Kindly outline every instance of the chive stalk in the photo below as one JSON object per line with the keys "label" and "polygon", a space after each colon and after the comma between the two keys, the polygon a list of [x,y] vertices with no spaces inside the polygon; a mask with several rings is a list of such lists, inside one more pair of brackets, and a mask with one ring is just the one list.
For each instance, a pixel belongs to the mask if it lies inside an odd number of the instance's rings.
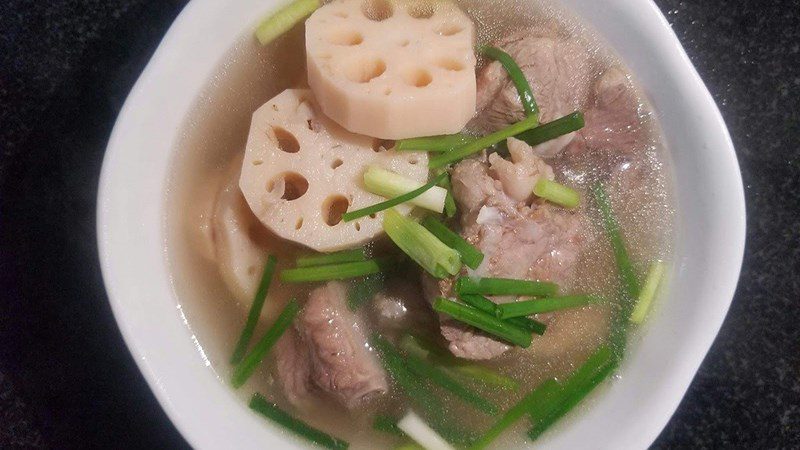
{"label": "chive stalk", "polygon": [[406,363],[411,371],[452,393],[464,401],[472,405],[482,412],[492,415],[499,411],[496,406],[476,393],[468,389],[462,385],[438,368],[413,355],[408,355],[406,359]]}
{"label": "chive stalk", "polygon": [[296,299],[291,299],[285,307],[274,323],[261,339],[234,369],[231,383],[234,388],[239,388],[246,382],[260,364],[266,355],[294,320],[299,310],[299,306]]}
{"label": "chive stalk", "polygon": [[543,335],[546,329],[546,325],[536,320],[525,317],[517,317],[506,319],[499,317],[498,309],[499,305],[493,302],[484,296],[476,294],[465,294],[458,297],[467,304],[488,313],[496,316],[511,324],[528,330],[539,335]]}
{"label": "chive stalk", "polygon": [[484,259],[484,255],[468,242],[459,235],[448,228],[443,224],[432,217],[428,216],[422,220],[422,225],[447,246],[451,247],[459,253],[464,264],[473,269],[477,269]]}
{"label": "chive stalk", "polygon": [[470,450],[480,450],[485,448],[505,431],[515,423],[535,405],[544,401],[558,391],[559,385],[551,379],[546,381],[527,395],[520,401],[509,409],[505,413],[501,418],[470,447]]}
{"label": "chive stalk", "polygon": [[577,111],[570,114],[527,131],[517,134],[515,138],[522,140],[532,146],[535,146],[581,129],[585,126],[584,116],[581,112]]}
{"label": "chive stalk", "polygon": [[571,188],[540,176],[533,189],[533,193],[537,196],[568,209],[574,209],[580,205],[580,194],[575,190]]}
{"label": "chive stalk", "polygon": [[348,306],[351,311],[356,311],[363,305],[370,300],[383,288],[385,280],[382,273],[379,273],[366,276],[352,283],[348,292]]}
{"label": "chive stalk", "polygon": [[403,202],[408,202],[414,205],[439,213],[443,212],[447,190],[437,185],[447,176],[440,174],[428,183],[421,183],[417,181],[376,166],[371,166],[364,172],[363,180],[366,190],[374,194],[389,198],[398,203],[395,197],[401,198]]}
{"label": "chive stalk", "polygon": [[469,294],[492,295],[504,295],[541,296],[552,296],[556,295],[558,291],[558,287],[555,283],[543,281],[536,281],[496,278],[460,277],[457,281],[455,287],[456,292],[460,295]]}
{"label": "chive stalk", "polygon": [[342,263],[364,261],[368,259],[364,248],[357,248],[359,249],[347,250],[326,254],[307,255],[307,256],[298,257],[296,261],[296,267],[300,268]]}
{"label": "chive stalk", "polygon": [[445,200],[444,209],[444,213],[446,217],[450,218],[454,217],[457,212],[457,206],[454,199],[452,190],[452,186],[450,174],[445,171],[447,174],[445,177],[438,185],[443,188],[447,189],[447,194]]}
{"label": "chive stalk", "polygon": [[319,0],[295,0],[262,21],[258,26],[255,32],[256,37],[262,45],[266,45],[295,26],[298,23],[313,13],[320,5]]}
{"label": "chive stalk", "polygon": [[405,139],[401,140],[396,143],[395,150],[402,151],[417,151],[440,152],[444,152],[476,140],[476,137],[460,133],[458,134],[424,137]]}
{"label": "chive stalk", "polygon": [[[596,202],[599,208],[602,218],[603,225],[612,247],[621,282],[629,300],[637,298],[639,293],[639,282],[635,274],[632,263],[625,246],[618,222],[613,213],[609,198],[602,184],[598,183],[593,186],[592,190]],[[628,317],[629,313],[624,315]]]}
{"label": "chive stalk", "polygon": [[526,116],[539,115],[539,109],[534,97],[531,87],[524,74],[514,59],[507,53],[499,48],[488,46],[482,46],[478,48],[478,52],[486,56],[499,62],[505,69],[517,89]]}
{"label": "chive stalk", "polygon": [[590,296],[566,296],[562,297],[557,297],[527,300],[497,305],[497,316],[502,319],[508,319],[561,310],[575,308],[599,301],[598,298]]}
{"label": "chive stalk", "polygon": [[230,363],[234,365],[240,363],[245,354],[250,341],[257,325],[274,273],[277,262],[277,260],[273,255],[269,255],[263,269],[261,279],[246,320],[245,325],[238,340],[231,358]]}
{"label": "chive stalk", "polygon": [[256,393],[252,397],[249,403],[250,409],[269,419],[313,443],[332,450],[346,450],[349,446],[348,442],[330,435],[309,425],[303,421],[292,416],[280,408],[275,404],[268,401],[260,394]]}
{"label": "chive stalk", "polygon": [[392,270],[397,265],[397,258],[378,258],[365,261],[326,265],[322,266],[306,267],[291,269],[286,269],[280,272],[280,281],[287,283],[297,283],[314,282],[334,280],[340,280],[365,276],[375,274]]}
{"label": "chive stalk", "polygon": [[532,339],[530,331],[503,321],[493,315],[472,307],[458,303],[439,297],[433,302],[433,309],[437,311],[448,315],[459,321],[460,321],[498,337],[520,347],[527,348],[530,346]]}
{"label": "chive stalk", "polygon": [[374,420],[372,425],[373,429],[397,436],[402,438],[407,437],[405,433],[397,426],[397,420],[387,416],[381,415],[377,415]]}
{"label": "chive stalk", "polygon": [[420,224],[408,218],[404,217],[394,210],[388,210],[384,213],[383,222],[383,228],[392,241],[424,269],[433,276],[437,278],[444,278],[450,275],[455,275],[461,270],[461,259],[459,253],[446,245]]}
{"label": "chive stalk", "polygon": [[636,304],[630,317],[630,321],[636,324],[641,324],[644,320],[650,308],[652,302],[655,296],[660,282],[663,277],[666,267],[664,263],[660,261],[655,261],[650,267]]}
{"label": "chive stalk", "polygon": [[538,117],[535,115],[526,118],[518,122],[496,132],[480,138],[449,151],[435,156],[429,159],[429,167],[433,169],[440,168],[479,152],[486,148],[504,141],[508,138],[514,136],[538,126]]}
{"label": "chive stalk", "polygon": [[615,370],[618,364],[618,360],[612,348],[607,345],[602,345],[588,358],[586,362],[573,373],[563,384],[554,395],[544,401],[532,406],[529,411],[534,425],[528,434],[531,439],[536,439],[553,424],[565,415],[579,403]]}

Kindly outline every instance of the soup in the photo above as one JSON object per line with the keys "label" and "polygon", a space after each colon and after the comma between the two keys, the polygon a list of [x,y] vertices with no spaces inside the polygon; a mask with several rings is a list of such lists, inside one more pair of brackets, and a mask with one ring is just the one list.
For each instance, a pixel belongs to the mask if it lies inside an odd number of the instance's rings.
{"label": "soup", "polygon": [[[583,398],[615,370],[630,336],[642,322],[671,253],[673,215],[668,158],[656,122],[633,77],[605,44],[567,13],[546,2],[511,1],[399,2],[340,0],[325,5],[285,33],[274,31],[274,20],[259,29],[266,46],[248,34],[235,44],[198,100],[176,149],[168,191],[167,251],[180,310],[206,363],[255,409],[301,435],[328,447],[393,448],[415,442],[426,447],[518,447],[543,433]],[[388,207],[381,202],[403,195],[408,200]]]}

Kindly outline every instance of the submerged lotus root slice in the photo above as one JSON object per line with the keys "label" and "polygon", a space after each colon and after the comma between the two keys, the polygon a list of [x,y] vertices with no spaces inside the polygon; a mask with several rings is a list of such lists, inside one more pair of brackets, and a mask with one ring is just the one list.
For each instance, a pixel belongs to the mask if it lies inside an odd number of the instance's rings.
{"label": "submerged lotus root slice", "polygon": [[306,22],[306,44],[308,81],[324,113],[352,132],[387,139],[395,139],[455,133],[461,131],[475,113],[476,97],[475,56],[473,52],[475,28],[471,20],[453,3],[441,0],[336,0],[317,10]]}
{"label": "submerged lotus root slice", "polygon": [[[385,149],[392,144],[381,140],[348,132],[320,112],[311,91],[304,89],[289,89],[276,96],[258,109],[253,115],[239,185],[249,206],[258,219],[279,237],[299,243],[318,251],[329,252],[354,247],[365,243],[382,233],[381,215],[365,217],[348,223],[341,221],[341,216],[345,211],[363,208],[386,200],[363,189],[363,174],[367,166],[374,164],[425,184],[428,176],[427,154],[419,152],[397,152]],[[401,205],[398,209],[406,215],[410,207]]]}

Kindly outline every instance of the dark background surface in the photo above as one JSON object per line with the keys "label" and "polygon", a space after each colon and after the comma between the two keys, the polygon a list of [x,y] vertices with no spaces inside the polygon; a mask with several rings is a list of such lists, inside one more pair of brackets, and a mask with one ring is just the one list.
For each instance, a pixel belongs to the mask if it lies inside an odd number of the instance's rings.
{"label": "dark background surface", "polygon": [[[183,447],[187,445],[165,416],[137,369],[115,325],[102,284],[96,250],[94,219],[96,188],[105,145],[122,102],[158,43],[185,1],[102,0],[2,0],[0,10],[0,447]],[[741,281],[725,325],[673,419],[655,443],[655,448],[800,448],[800,220],[800,131],[797,124],[800,101],[800,1],[657,0],[717,101],[733,136],[744,178],[748,213],[747,248]]]}

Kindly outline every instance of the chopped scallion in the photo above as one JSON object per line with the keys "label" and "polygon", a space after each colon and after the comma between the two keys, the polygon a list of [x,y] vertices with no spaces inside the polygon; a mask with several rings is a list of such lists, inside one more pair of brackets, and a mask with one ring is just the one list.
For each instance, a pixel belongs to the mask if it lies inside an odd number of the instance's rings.
{"label": "chopped scallion", "polygon": [[313,443],[332,450],[344,450],[349,447],[349,443],[341,439],[334,437],[311,426],[287,413],[274,404],[268,401],[261,395],[257,393],[252,396],[248,406],[254,411],[282,426]]}
{"label": "chopped scallion", "polygon": [[508,319],[561,310],[575,308],[599,301],[599,299],[591,296],[567,296],[563,297],[557,297],[527,300],[508,303],[497,305],[497,314],[500,319]]}
{"label": "chopped scallion", "polygon": [[[639,282],[635,274],[632,263],[627,251],[620,229],[619,224],[613,213],[609,198],[605,190],[601,184],[597,182],[592,189],[593,194],[599,208],[606,233],[611,243],[615,259],[621,280],[626,293],[630,300],[637,298],[639,293]],[[630,315],[626,314],[626,318]]]}
{"label": "chopped scallion", "polygon": [[538,117],[535,115],[526,118],[501,130],[468,143],[449,151],[435,156],[429,159],[429,167],[433,169],[440,168],[460,160],[491,146],[506,140],[508,138],[514,136],[538,126]]}
{"label": "chopped scallion", "polygon": [[418,416],[413,411],[409,411],[398,423],[398,427],[402,430],[415,441],[427,450],[455,450],[453,446],[448,442],[433,429],[429,426]]}
{"label": "chopped scallion", "polygon": [[295,0],[272,15],[262,21],[256,29],[255,34],[261,45],[266,45],[289,30],[316,10],[320,5],[319,0]]}
{"label": "chopped scallion", "polygon": [[274,273],[277,262],[277,260],[274,256],[270,255],[265,263],[260,282],[247,317],[245,325],[238,340],[233,354],[230,363],[234,365],[240,363],[245,354],[250,341],[257,325]]}
{"label": "chopped scallion", "polygon": [[437,311],[448,315],[459,321],[463,322],[509,342],[520,347],[527,348],[530,346],[532,339],[531,332],[527,330],[503,321],[493,315],[472,307],[451,301],[440,297],[435,300],[433,304],[433,309]]}
{"label": "chopped scallion", "polygon": [[578,207],[580,204],[580,195],[576,190],[540,176],[533,189],[533,193],[539,197],[566,208],[571,209]]}
{"label": "chopped scallion", "polygon": [[539,109],[534,97],[531,87],[524,74],[514,59],[507,53],[499,48],[487,46],[483,46],[478,48],[478,52],[486,56],[499,62],[505,69],[517,89],[524,111],[527,116],[538,115]]}
{"label": "chopped scallion", "polygon": [[512,407],[485,433],[470,448],[470,450],[480,450],[485,448],[505,431],[515,423],[535,405],[544,401],[554,394],[558,390],[559,386],[554,380],[551,379],[546,381],[527,395],[520,401]]}
{"label": "chopped scallion", "polygon": [[447,135],[413,138],[401,140],[396,143],[395,150],[402,151],[417,151],[440,152],[448,151],[465,144],[476,140],[477,138],[473,136],[462,134],[454,134],[452,135]]}
{"label": "chopped scallion", "polygon": [[445,216],[449,218],[454,217],[457,212],[457,206],[455,202],[452,190],[452,186],[451,179],[448,172],[446,176],[438,185],[444,188],[447,190],[447,195],[445,199],[444,212]]}
{"label": "chopped scallion", "polygon": [[[465,303],[476,308],[493,315],[498,316],[498,305],[482,295],[474,294],[465,294],[458,297]],[[546,329],[546,325],[536,320],[525,317],[515,317],[517,318],[506,319],[502,319],[511,324],[528,330],[539,335],[543,335]]]}
{"label": "chopped scallion", "polygon": [[469,294],[492,295],[504,295],[541,296],[552,296],[556,295],[558,291],[558,287],[555,283],[543,281],[536,281],[496,278],[460,277],[457,281],[455,287],[456,292],[460,295]]}
{"label": "chopped scallion", "polygon": [[424,377],[460,398],[466,402],[471,404],[481,411],[487,414],[497,414],[497,407],[487,400],[463,386],[438,368],[413,355],[408,355],[406,359],[406,363],[411,371],[415,373],[419,376]]}
{"label": "chopped scallion", "polygon": [[432,217],[428,216],[422,220],[422,225],[441,241],[446,245],[457,251],[461,256],[462,261],[469,267],[476,270],[483,260],[485,256],[468,242],[459,235],[448,228],[443,224]]}
{"label": "chopped scallion", "polygon": [[630,321],[636,324],[641,324],[644,320],[650,308],[652,302],[655,296],[660,282],[663,277],[666,267],[664,263],[660,261],[655,261],[650,267],[643,286],[634,309],[630,317]]}
{"label": "chopped scallion", "polygon": [[395,268],[397,264],[396,258],[377,258],[371,260],[355,262],[289,269],[281,271],[280,276],[281,281],[287,283],[299,283],[349,279],[389,271]]}
{"label": "chopped scallion", "polygon": [[234,388],[239,388],[246,382],[260,364],[264,358],[277,341],[291,324],[299,311],[299,306],[296,299],[291,299],[285,307],[274,323],[261,339],[235,368],[233,374],[231,382]]}
{"label": "chopped scallion", "polygon": [[347,250],[326,254],[321,254],[298,257],[296,261],[296,267],[309,267],[333,264],[342,263],[364,261],[368,259],[364,248],[357,248],[359,249]]}
{"label": "chopped scallion", "polygon": [[406,437],[406,435],[397,425],[397,420],[390,417],[381,415],[377,415],[373,422],[373,429],[387,433],[392,434],[398,437]]}
{"label": "chopped scallion", "polygon": [[[392,197],[389,200],[354,211],[343,213],[342,221],[347,222],[392,208],[406,202],[410,202],[422,207],[441,213],[444,209],[447,192],[444,188],[437,186],[447,175],[441,174],[428,183],[418,187],[416,182],[406,184],[405,178],[382,169],[370,168],[365,172],[364,181],[369,191],[381,196]],[[394,175],[384,178],[380,178],[377,172],[384,172]],[[401,177],[395,179],[393,176]]]}
{"label": "chopped scallion", "polygon": [[583,114],[577,111],[568,115],[516,135],[515,138],[522,140],[531,146],[535,146],[579,130],[584,127],[585,123]]}
{"label": "chopped scallion", "polygon": [[383,227],[390,239],[424,269],[433,276],[437,278],[444,278],[450,275],[455,275],[461,270],[461,259],[459,253],[446,245],[420,224],[408,218],[404,217],[394,210],[388,210],[384,213],[383,222]]}

